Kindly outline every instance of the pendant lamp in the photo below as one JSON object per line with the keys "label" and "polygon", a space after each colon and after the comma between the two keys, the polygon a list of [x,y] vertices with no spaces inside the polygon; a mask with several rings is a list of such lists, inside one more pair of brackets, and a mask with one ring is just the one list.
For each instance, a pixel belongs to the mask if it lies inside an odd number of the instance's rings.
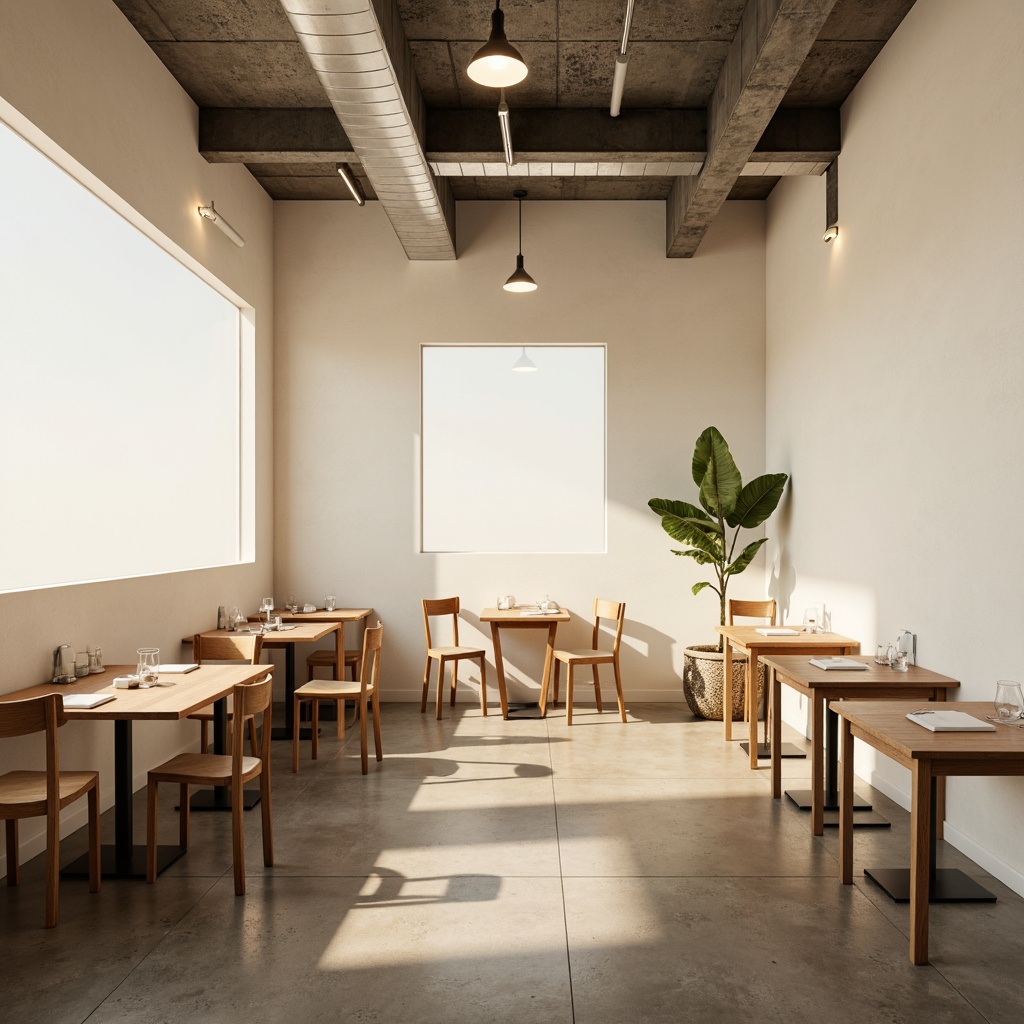
{"label": "pendant lamp", "polygon": [[514,85],[522,81],[528,75],[528,68],[522,56],[517,49],[510,44],[504,32],[504,15],[500,8],[500,0],[496,0],[496,6],[491,18],[492,27],[489,39],[477,52],[467,69],[468,76],[475,82],[481,85],[494,88],[502,88]]}
{"label": "pendant lamp", "polygon": [[512,292],[528,292],[536,290],[538,286],[531,276],[525,271],[522,250],[522,201],[527,195],[526,190],[518,189],[513,194],[518,201],[519,207],[519,248],[515,270],[503,285],[504,290]]}
{"label": "pendant lamp", "polygon": [[525,346],[523,346],[521,355],[513,365],[512,370],[518,372],[534,372],[538,369],[536,365],[528,356],[526,352]]}

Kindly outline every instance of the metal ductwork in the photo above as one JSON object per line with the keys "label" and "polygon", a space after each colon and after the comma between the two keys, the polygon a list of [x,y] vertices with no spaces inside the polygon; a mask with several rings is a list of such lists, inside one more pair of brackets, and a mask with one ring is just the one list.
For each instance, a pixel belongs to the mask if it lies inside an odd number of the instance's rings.
{"label": "metal ductwork", "polygon": [[446,181],[434,179],[424,153],[425,108],[395,0],[279,0],[309,58],[371,184],[410,260],[455,259],[455,203]]}

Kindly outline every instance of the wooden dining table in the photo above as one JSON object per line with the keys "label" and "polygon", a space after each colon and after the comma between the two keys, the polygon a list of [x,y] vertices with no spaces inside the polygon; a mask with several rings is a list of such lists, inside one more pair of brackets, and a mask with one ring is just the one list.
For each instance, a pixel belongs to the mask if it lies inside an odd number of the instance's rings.
{"label": "wooden dining table", "polygon": [[511,609],[486,608],[480,614],[480,621],[489,623],[491,632],[502,714],[503,718],[508,720],[509,710],[500,635],[500,630],[547,629],[545,655],[539,704],[541,718],[546,717],[548,691],[556,633],[558,623],[570,621],[570,614],[564,609],[541,612],[537,608],[523,607]]}
{"label": "wooden dining table", "polygon": [[766,627],[727,625],[714,627],[725,638],[724,651],[723,712],[725,740],[732,740],[732,672],[733,650],[737,649],[747,655],[745,682],[745,705],[748,730],[750,769],[758,769],[757,716],[757,686],[759,661],[762,656],[790,654],[823,655],[855,655],[860,649],[859,641],[833,633],[810,633],[799,631],[790,635],[766,635],[763,631]]}
{"label": "wooden dining table", "polygon": [[[314,643],[331,633],[335,633],[337,664],[344,672],[344,646],[343,627],[346,620],[340,617],[288,621],[289,628],[283,631],[271,630],[263,633],[263,649],[283,649],[285,654],[285,727],[273,727],[271,735],[274,740],[292,741],[294,708],[293,696],[295,689],[295,646],[299,643]],[[205,638],[235,635],[227,630],[214,629],[198,634]],[[284,622],[284,615],[293,613],[279,612]],[[308,730],[304,730],[306,739],[309,735]],[[334,616],[338,613],[328,613]]]}
{"label": "wooden dining table", "polygon": [[[799,808],[811,810],[812,835],[821,836],[825,825],[838,826],[838,716],[829,701],[877,699],[894,700],[945,701],[948,691],[959,687],[959,681],[919,666],[909,666],[906,672],[875,663],[871,656],[857,656],[851,659],[866,665],[864,669],[826,670],[812,664],[809,655],[765,656],[763,661],[768,671],[769,698],[772,707],[771,752],[770,768],[772,797],[781,798],[781,691],[783,683],[809,699],[811,714],[811,790],[787,790],[786,794]],[[860,815],[854,824],[861,827],[888,827],[890,823],[876,815]],[[855,798],[854,810],[869,812],[872,806],[865,800]]]}
{"label": "wooden dining table", "polygon": [[[840,787],[839,872],[841,884],[853,884],[853,751],[855,738],[863,741],[911,771],[911,831],[909,868],[867,868],[864,872],[899,902],[910,902],[910,959],[915,966],[928,964],[929,902],[995,902],[995,896],[960,870],[936,868],[937,827],[942,811],[937,802],[937,781],[950,776],[1024,776],[1024,728],[996,725],[992,732],[931,732],[905,717],[920,707],[918,701],[842,701],[831,705],[840,717],[841,782]],[[994,712],[992,702],[928,703],[927,711],[959,711],[983,721]]]}
{"label": "wooden dining table", "polygon": [[[110,721],[114,722],[115,842],[101,847],[101,869],[103,877],[126,878],[144,878],[146,873],[146,845],[135,845],[132,800],[133,768],[133,724],[137,721],[176,721],[214,704],[214,748],[216,753],[226,753],[226,699],[236,685],[249,683],[265,677],[272,669],[262,665],[204,665],[185,674],[160,673],[155,686],[133,689],[112,689],[114,677],[135,673],[136,665],[108,665],[103,672],[86,676],[69,684],[44,683],[1,695],[0,700],[5,702],[51,694],[113,694],[113,700],[91,709],[65,708],[65,716],[72,721]],[[159,845],[156,868],[160,873],[186,852],[181,845]],[[88,877],[88,855],[84,855],[61,870],[66,877]]]}

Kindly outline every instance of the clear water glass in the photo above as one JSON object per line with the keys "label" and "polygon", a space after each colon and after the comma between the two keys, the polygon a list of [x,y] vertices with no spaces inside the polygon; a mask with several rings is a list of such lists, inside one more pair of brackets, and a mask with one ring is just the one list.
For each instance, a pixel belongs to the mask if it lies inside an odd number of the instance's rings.
{"label": "clear water glass", "polygon": [[1019,683],[1009,680],[998,680],[994,704],[997,718],[1002,721],[1018,721],[1024,713],[1024,697]]}
{"label": "clear water glass", "polygon": [[328,594],[325,598],[325,611],[331,612],[335,610],[336,606],[336,596],[333,594]]}
{"label": "clear water glass", "polygon": [[268,625],[271,622],[270,615],[274,607],[274,601],[273,597],[264,597],[261,602],[260,608],[260,612],[266,615],[266,621]]}
{"label": "clear water glass", "polygon": [[149,685],[157,681],[159,673],[159,648],[141,648],[137,649],[138,663],[137,672],[141,686]]}

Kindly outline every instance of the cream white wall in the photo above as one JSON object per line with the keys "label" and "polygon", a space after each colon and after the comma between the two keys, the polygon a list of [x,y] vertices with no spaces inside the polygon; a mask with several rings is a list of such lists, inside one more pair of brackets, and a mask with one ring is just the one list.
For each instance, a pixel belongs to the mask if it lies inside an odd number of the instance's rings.
{"label": "cream white wall", "polygon": [[[861,640],[866,652],[904,627],[918,632],[920,664],[962,679],[959,700],[990,700],[998,678],[1020,678],[1018,642],[1024,608],[1018,578],[1024,559],[1024,537],[1015,520],[1024,500],[1019,448],[1024,431],[1021,385],[1024,380],[1024,263],[1018,238],[1024,225],[1024,197],[1017,186],[1024,153],[1024,6],[1017,0],[919,0],[843,108],[843,144],[839,167],[840,239],[829,247],[821,242],[825,213],[824,180],[783,179],[767,204],[767,463],[792,475],[792,486],[771,546],[771,586],[798,616],[805,605],[824,602],[833,608],[834,628]],[[1024,893],[1024,779],[955,779],[950,782],[946,838],[1016,889]],[[857,771],[909,807],[909,775],[889,760],[860,749]],[[803,726],[806,709],[790,703],[789,721]]]}
{"label": "cream white wall", "polygon": [[[110,0],[0,0],[0,96],[8,119],[26,118],[102,183],[255,309],[257,358],[257,525],[256,564],[0,596],[0,619],[4,624],[0,670],[0,693],[48,680],[53,647],[64,641],[81,650],[89,643],[101,644],[107,664],[132,661],[137,646],[155,644],[179,661],[181,636],[213,624],[217,606],[228,602],[254,606],[271,581],[272,481],[272,203],[243,167],[209,165],[197,154],[197,109]],[[99,767],[104,807],[113,803],[112,725],[71,723],[60,732],[62,766]],[[135,726],[135,783],[142,786],[148,767],[195,743],[197,727],[192,723]],[[196,206],[212,198],[248,242],[242,250],[197,217]],[[134,479],[98,494],[89,481],[88,465],[65,467],[66,480],[82,480],[92,501],[124,500],[138,484]],[[0,744],[0,773],[36,760],[37,739]],[[41,828],[35,819],[21,826],[23,860],[44,848]],[[84,803],[64,812],[64,833],[84,823]],[[140,467],[140,471],[159,477],[159,467]],[[137,838],[145,826],[136,821]]]}
{"label": "cream white wall", "polygon": [[[695,260],[667,260],[664,255],[664,204],[529,202],[523,212],[526,265],[541,287],[534,294],[509,295],[500,286],[515,266],[516,210],[515,202],[459,203],[457,262],[408,262],[377,204],[279,202],[275,206],[276,596],[318,601],[330,590],[346,605],[372,605],[386,626],[381,686],[386,699],[418,699],[424,661],[420,599],[458,594],[463,604],[462,642],[492,646],[474,618],[503,591],[527,600],[547,593],[573,611],[573,622],[559,631],[560,643],[589,645],[588,621],[595,595],[627,602],[623,674],[628,698],[680,700],[680,647],[713,640],[718,608],[712,596],[689,594],[700,568],[670,554],[671,542],[645,504],[649,497],[693,498],[690,465],[695,437],[710,423],[721,427],[748,475],[763,470],[764,206],[759,203],[727,203]],[[607,345],[608,551],[597,555],[427,555],[418,553],[419,345],[423,343],[602,343]],[[541,634],[502,641],[519,698],[535,692],[542,662]],[[532,444],[539,459],[572,460],[538,423],[494,424],[494,445]],[[758,596],[763,575],[754,570],[735,584],[736,596]],[[476,700],[475,684],[463,696]]]}

